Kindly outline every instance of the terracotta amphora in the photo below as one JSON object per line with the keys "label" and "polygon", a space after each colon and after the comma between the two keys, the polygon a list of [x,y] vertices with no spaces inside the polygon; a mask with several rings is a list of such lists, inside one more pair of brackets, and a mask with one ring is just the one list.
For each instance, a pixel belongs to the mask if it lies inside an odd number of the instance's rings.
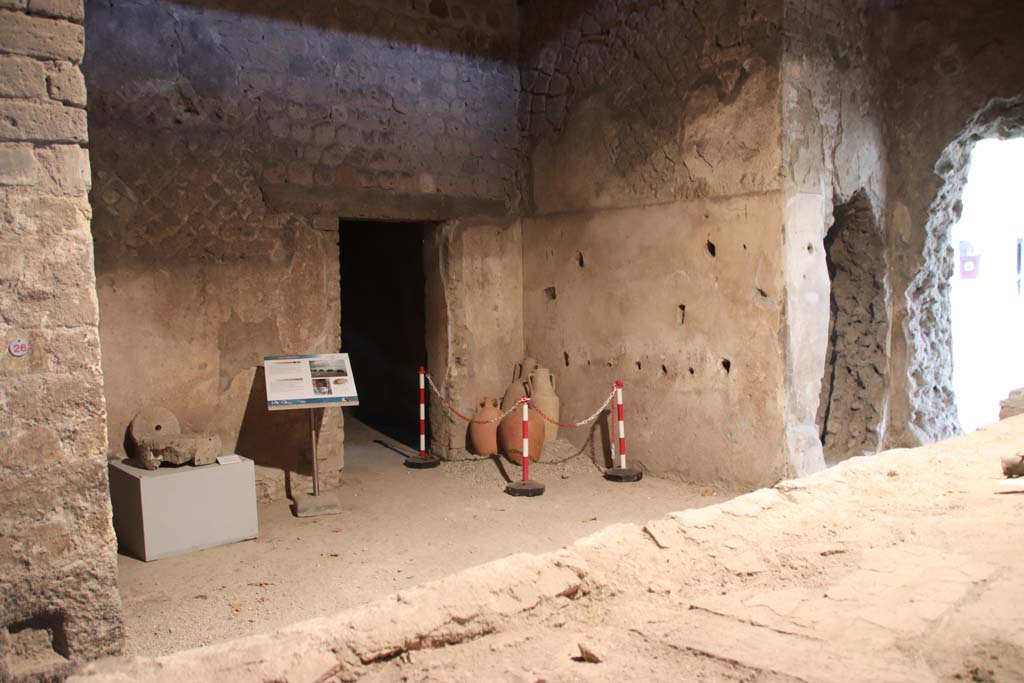
{"label": "terracotta amphora", "polygon": [[[485,397],[477,404],[477,409],[473,417],[474,422],[470,423],[467,435],[467,448],[471,453],[481,456],[488,456],[498,453],[497,431],[499,422],[497,419],[501,414],[498,397]],[[495,420],[485,424],[478,423],[478,421]]]}
{"label": "terracotta amphora", "polygon": [[508,410],[522,395],[529,395],[524,385],[538,366],[537,360],[528,357],[514,366],[513,378],[503,397],[501,404],[502,410]]}
{"label": "terracotta amphora", "polygon": [[[555,392],[555,378],[547,368],[539,367],[531,375],[529,383],[529,395],[534,404],[547,416],[555,421],[559,420],[560,401]],[[548,422],[546,426],[546,438],[551,441],[557,438],[558,426]]]}
{"label": "terracotta amphora", "polygon": [[[500,452],[510,460],[521,466],[523,460],[522,455],[522,412],[521,407],[505,417],[501,422],[498,428],[498,444]],[[530,451],[529,456],[531,462],[536,462],[540,460],[545,439],[545,422],[536,411],[531,410],[529,414],[529,434],[528,438]]]}

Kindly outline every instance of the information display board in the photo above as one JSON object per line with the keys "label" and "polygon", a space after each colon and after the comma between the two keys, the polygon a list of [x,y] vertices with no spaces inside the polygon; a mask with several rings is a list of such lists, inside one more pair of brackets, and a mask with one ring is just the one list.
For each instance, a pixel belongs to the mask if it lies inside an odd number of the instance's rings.
{"label": "information display board", "polygon": [[348,406],[358,405],[359,401],[354,377],[347,353],[283,356],[264,356],[268,406],[269,411],[317,407]]}

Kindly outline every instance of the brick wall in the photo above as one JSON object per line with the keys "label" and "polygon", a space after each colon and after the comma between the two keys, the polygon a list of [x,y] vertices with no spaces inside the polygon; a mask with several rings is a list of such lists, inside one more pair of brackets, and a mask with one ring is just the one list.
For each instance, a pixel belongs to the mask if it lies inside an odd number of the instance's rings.
{"label": "brick wall", "polygon": [[[84,44],[81,0],[2,0],[0,4],[0,331],[4,349],[0,352],[0,680],[20,680],[65,670],[70,662],[117,652],[124,640],[107,484],[105,417],[88,193],[90,184],[85,88],[80,68]],[[28,341],[28,354],[17,358],[7,348],[16,337]]]}

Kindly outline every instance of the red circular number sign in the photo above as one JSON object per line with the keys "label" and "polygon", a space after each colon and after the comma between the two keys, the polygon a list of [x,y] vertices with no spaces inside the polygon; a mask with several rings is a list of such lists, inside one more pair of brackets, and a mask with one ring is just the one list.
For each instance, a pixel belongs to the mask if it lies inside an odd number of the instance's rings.
{"label": "red circular number sign", "polygon": [[12,356],[19,357],[26,355],[29,349],[29,345],[27,341],[22,339],[16,339],[10,342],[8,349]]}

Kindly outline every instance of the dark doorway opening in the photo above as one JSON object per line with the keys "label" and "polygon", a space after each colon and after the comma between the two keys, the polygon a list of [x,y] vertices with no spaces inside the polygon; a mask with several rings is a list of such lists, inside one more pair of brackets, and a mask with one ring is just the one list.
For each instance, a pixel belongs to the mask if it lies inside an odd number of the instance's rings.
{"label": "dark doorway opening", "polygon": [[351,411],[354,416],[379,431],[414,448],[418,448],[418,367],[426,364],[425,287],[423,249],[424,227],[422,223],[379,222],[342,220],[339,228],[342,350],[349,354],[360,397],[360,405]]}

